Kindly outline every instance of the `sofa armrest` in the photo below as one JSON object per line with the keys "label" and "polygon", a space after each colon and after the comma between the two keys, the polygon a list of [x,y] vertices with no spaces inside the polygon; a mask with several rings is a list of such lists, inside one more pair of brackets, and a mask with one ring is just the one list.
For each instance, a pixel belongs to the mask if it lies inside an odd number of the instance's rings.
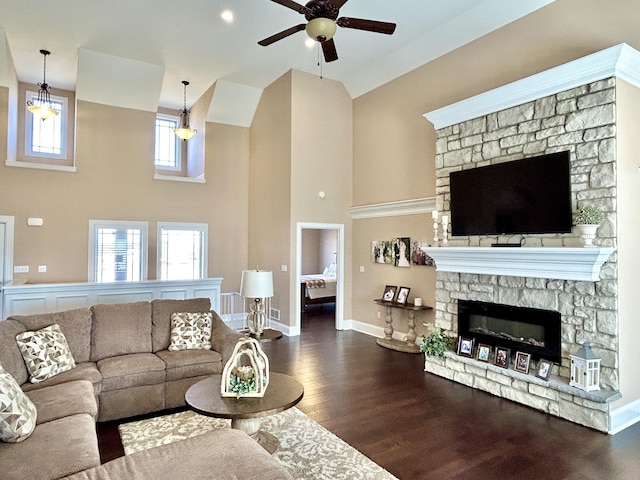
{"label": "sofa armrest", "polygon": [[215,311],[211,311],[212,315],[212,331],[211,338],[212,350],[219,352],[222,356],[222,364],[225,365],[231,357],[236,344],[243,335],[228,327]]}

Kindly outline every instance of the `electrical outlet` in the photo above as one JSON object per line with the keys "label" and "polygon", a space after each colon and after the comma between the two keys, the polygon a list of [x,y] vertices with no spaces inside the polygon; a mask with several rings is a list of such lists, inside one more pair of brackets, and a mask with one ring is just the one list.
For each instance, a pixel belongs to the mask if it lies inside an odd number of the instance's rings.
{"label": "electrical outlet", "polygon": [[283,265],[285,264],[281,265],[281,271],[283,272],[287,272],[288,268],[287,269],[287,265]]}
{"label": "electrical outlet", "polygon": [[29,267],[27,266],[14,266],[14,273],[28,273],[29,271]]}

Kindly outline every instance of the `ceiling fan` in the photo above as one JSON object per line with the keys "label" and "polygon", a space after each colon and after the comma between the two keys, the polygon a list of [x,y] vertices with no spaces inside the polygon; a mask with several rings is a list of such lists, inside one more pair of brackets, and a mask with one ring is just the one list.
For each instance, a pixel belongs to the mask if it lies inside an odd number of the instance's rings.
{"label": "ceiling fan", "polygon": [[345,28],[349,28],[363,30],[391,35],[395,32],[396,24],[392,23],[356,18],[342,17],[338,18],[339,10],[348,0],[310,0],[304,6],[292,0],[270,0],[304,15],[308,23],[303,23],[287,29],[257,42],[262,46],[267,46],[300,31],[305,30],[312,39],[321,43],[324,56],[326,62],[331,62],[338,59],[337,53],[333,38],[338,26]]}

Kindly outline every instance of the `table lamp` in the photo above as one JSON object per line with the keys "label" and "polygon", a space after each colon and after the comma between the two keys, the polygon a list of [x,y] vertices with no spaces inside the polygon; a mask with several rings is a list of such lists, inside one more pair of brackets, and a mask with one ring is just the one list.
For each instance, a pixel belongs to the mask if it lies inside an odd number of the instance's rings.
{"label": "table lamp", "polygon": [[247,325],[251,335],[259,338],[262,334],[265,326],[266,320],[262,298],[273,297],[273,279],[271,271],[253,270],[244,270],[242,274],[241,287],[241,295],[246,298],[254,298],[254,303],[251,305],[250,312],[247,318]]}

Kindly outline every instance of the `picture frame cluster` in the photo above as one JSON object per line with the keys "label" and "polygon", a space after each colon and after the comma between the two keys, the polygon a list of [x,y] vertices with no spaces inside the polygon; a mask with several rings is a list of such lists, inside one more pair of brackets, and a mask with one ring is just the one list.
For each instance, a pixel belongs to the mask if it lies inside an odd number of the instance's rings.
{"label": "picture frame cluster", "polygon": [[[471,358],[481,362],[492,364],[502,368],[509,369],[512,365],[512,354],[511,349],[500,346],[492,346],[481,343],[476,344],[475,338],[459,336],[458,340],[457,353],[460,356]],[[529,374],[532,363],[532,357],[530,353],[520,351],[516,351],[513,357],[513,370],[517,371],[524,374]],[[535,376],[543,380],[548,381],[553,367],[553,362],[543,358],[539,360],[535,372]]]}
{"label": "picture frame cluster", "polygon": [[387,285],[384,290],[382,297],[383,301],[402,305],[406,305],[409,297],[410,288],[401,286],[399,287],[391,285]]}

